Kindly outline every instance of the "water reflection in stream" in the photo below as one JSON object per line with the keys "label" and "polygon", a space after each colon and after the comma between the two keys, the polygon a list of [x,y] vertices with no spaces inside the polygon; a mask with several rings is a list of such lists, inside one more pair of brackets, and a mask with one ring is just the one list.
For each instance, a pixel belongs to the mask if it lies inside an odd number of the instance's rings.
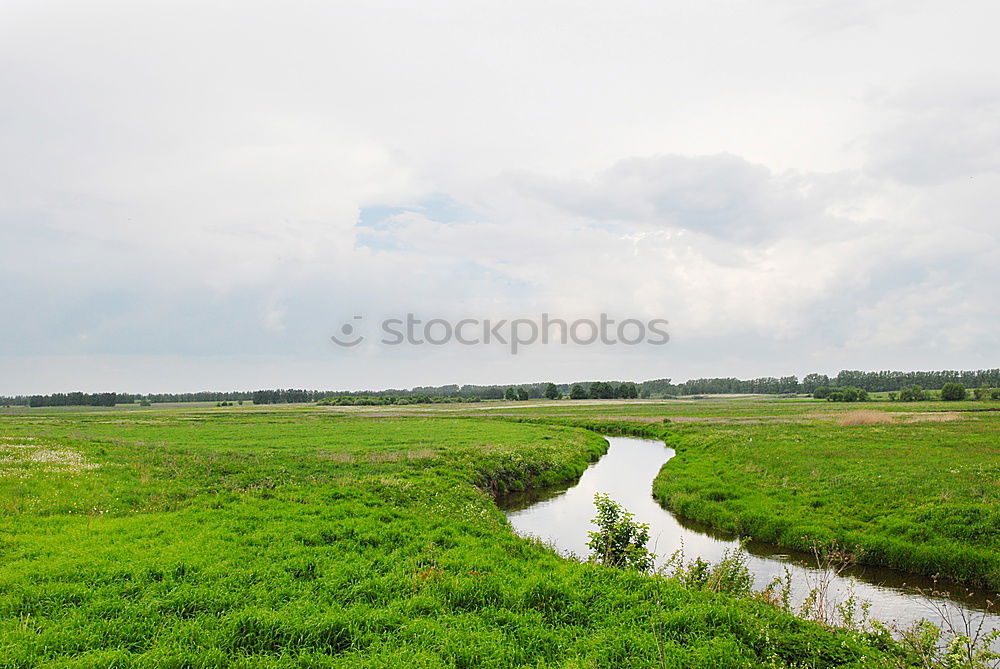
{"label": "water reflection in stream", "polygon": [[[738,547],[737,539],[696,523],[680,520],[661,507],[652,497],[652,482],[662,467],[676,453],[658,441],[608,436],[609,450],[599,461],[589,467],[578,482],[568,487],[510,495],[499,501],[511,524],[519,534],[538,537],[554,545],[561,553],[587,557],[587,534],[593,527],[590,522],[596,512],[593,503],[595,492],[606,493],[650,527],[650,547],[659,557],[660,564],[676,550],[683,548],[686,560],[698,556],[710,561],[720,560],[726,550]],[[984,613],[988,604],[986,595],[967,592],[962,586],[938,584],[923,576],[878,567],[855,567],[838,576],[830,574],[830,594],[838,603],[852,594],[859,600],[871,602],[871,615],[878,620],[906,625],[923,618],[942,625],[942,612],[960,626],[963,615],[977,621],[985,614],[987,629],[1000,628],[1000,616]],[[792,576],[792,601],[799,604],[825,573],[815,567],[813,556],[793,552],[760,542],[750,542],[745,547],[749,555],[748,567],[754,575],[755,587],[762,588],[789,569]],[[947,598],[929,597],[921,593],[932,589],[950,592]]]}

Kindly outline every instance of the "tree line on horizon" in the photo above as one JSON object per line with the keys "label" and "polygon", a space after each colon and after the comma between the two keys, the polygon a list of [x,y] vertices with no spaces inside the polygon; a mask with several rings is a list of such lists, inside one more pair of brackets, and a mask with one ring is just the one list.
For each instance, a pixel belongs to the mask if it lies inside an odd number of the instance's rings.
{"label": "tree line on horizon", "polygon": [[334,398],[373,398],[371,402],[390,403],[387,398],[406,399],[404,403],[413,403],[426,397],[428,402],[444,400],[465,401],[508,399],[552,399],[565,396],[571,399],[666,398],[675,396],[733,394],[812,394],[819,388],[853,388],[869,392],[896,392],[915,387],[936,391],[948,384],[960,384],[968,388],[1000,388],[1000,368],[968,371],[875,371],[843,370],[833,377],[818,373],[807,374],[801,381],[795,376],[738,379],[733,377],[692,379],[675,385],[670,378],[648,380],[639,383],[614,381],[586,381],[559,384],[544,382],[516,385],[466,385],[420,386],[409,389],[393,389],[358,391],[329,391],[298,389],[272,389],[249,391],[138,394],[132,393],[89,393],[77,392],[40,395],[0,396],[0,405],[39,407],[75,406],[113,406],[117,404],[251,401],[255,404],[309,403]]}
{"label": "tree line on horizon", "polygon": [[[20,404],[32,407],[79,406],[99,406],[112,407],[119,403],[125,403],[120,394],[112,392],[95,393],[71,392],[69,393],[57,393],[49,395],[35,395],[24,398],[0,398],[0,403],[7,405],[16,405]],[[9,400],[22,399],[27,401],[23,403]]]}

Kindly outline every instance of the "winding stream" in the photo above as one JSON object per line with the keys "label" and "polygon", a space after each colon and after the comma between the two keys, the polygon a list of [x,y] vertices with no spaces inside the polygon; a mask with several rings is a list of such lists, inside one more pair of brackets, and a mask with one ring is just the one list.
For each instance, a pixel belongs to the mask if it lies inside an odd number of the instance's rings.
{"label": "winding stream", "polygon": [[[726,551],[740,546],[736,538],[676,517],[659,505],[652,496],[652,482],[663,466],[676,452],[655,440],[615,437],[606,437],[610,445],[608,452],[586,470],[578,482],[568,487],[508,495],[499,501],[515,531],[524,536],[536,536],[553,545],[563,554],[584,558],[588,555],[587,534],[593,527],[590,521],[595,516],[594,495],[598,492],[606,493],[650,527],[650,549],[658,555],[658,565],[682,546],[686,561],[699,556],[711,562],[718,561]],[[829,594],[837,602],[843,602],[852,592],[857,600],[871,602],[870,615],[878,620],[905,626],[923,618],[942,625],[947,617],[961,630],[963,617],[976,621],[984,619],[984,629],[1000,628],[1000,615],[985,613],[988,603],[985,595],[967,592],[961,585],[935,584],[927,577],[879,567],[855,567],[838,576],[817,569],[813,557],[760,542],[751,542],[745,546],[749,559],[747,565],[753,574],[756,588],[761,589],[788,569],[792,575],[791,590],[793,604],[797,606],[825,574],[830,579]],[[947,597],[930,597],[921,593],[933,590],[949,592]]]}

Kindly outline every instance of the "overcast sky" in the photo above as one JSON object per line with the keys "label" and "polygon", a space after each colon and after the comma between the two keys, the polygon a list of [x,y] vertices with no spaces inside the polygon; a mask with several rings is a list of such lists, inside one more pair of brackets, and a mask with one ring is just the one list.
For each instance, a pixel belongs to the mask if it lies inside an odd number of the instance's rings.
{"label": "overcast sky", "polygon": [[[0,394],[107,389],[137,392],[274,387],[373,388],[422,384],[779,375],[857,369],[983,368],[1000,366],[1000,41],[1000,4],[984,1],[844,0],[637,2],[64,2],[5,0],[0,12]],[[533,346],[514,356],[500,346],[382,347],[365,327],[408,311],[426,318],[596,317],[668,319],[671,342],[661,346]],[[368,337],[359,347],[340,348],[328,339],[349,321]]]}

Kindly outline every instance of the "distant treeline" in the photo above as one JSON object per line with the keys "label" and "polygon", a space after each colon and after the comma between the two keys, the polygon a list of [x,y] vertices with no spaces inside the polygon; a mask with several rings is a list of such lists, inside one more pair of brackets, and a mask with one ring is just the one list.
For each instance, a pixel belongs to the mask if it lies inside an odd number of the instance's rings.
{"label": "distant treeline", "polygon": [[834,377],[816,373],[806,375],[800,383],[795,376],[777,378],[767,377],[745,380],[733,378],[692,379],[663,392],[667,394],[686,395],[703,394],[757,393],[772,394],[795,393],[811,393],[820,387],[843,388],[854,388],[871,392],[897,391],[914,386],[930,389],[940,389],[947,383],[960,383],[968,388],[1000,386],[1000,369],[970,371],[922,371],[908,372],[888,371],[866,372],[854,370],[843,370]]}
{"label": "distant treeline", "polygon": [[279,389],[275,390],[260,390],[254,391],[250,394],[250,398],[254,404],[273,404],[296,403],[304,403],[317,401],[330,395],[330,392],[313,391],[301,389]]}
{"label": "distant treeline", "polygon": [[327,397],[317,401],[317,405],[330,406],[372,406],[449,403],[481,401],[477,398],[466,398],[431,396],[420,394],[403,396],[391,395],[380,396],[364,395],[358,396],[342,395]]}
{"label": "distant treeline", "polygon": [[939,390],[949,383],[959,383],[967,388],[982,387],[1000,387],[1000,369],[971,371],[933,371],[899,372],[892,371],[866,372],[850,370],[841,371],[831,383],[821,383],[817,385],[852,386],[873,392],[897,391],[907,387],[918,386],[927,389]]}
{"label": "distant treeline", "polygon": [[43,407],[66,406],[109,406],[134,403],[228,402],[251,401],[255,404],[309,403],[334,397],[339,402],[383,404],[414,403],[425,398],[427,402],[511,399],[538,399],[554,397],[595,398],[661,398],[685,395],[738,394],[782,394],[813,393],[818,387],[853,388],[870,392],[892,392],[914,387],[937,390],[950,383],[959,383],[968,388],[1000,388],[1000,369],[970,371],[919,371],[909,372],[889,371],[867,372],[852,370],[841,371],[834,377],[816,373],[806,375],[801,381],[795,376],[746,379],[728,378],[702,378],[675,384],[668,378],[650,380],[639,383],[602,381],[592,381],[558,384],[544,382],[518,385],[450,385],[378,390],[346,391],[291,389],[274,389],[253,391],[139,394],[123,393],[61,393],[46,395],[0,397],[0,405]]}
{"label": "distant treeline", "polygon": [[37,395],[20,398],[23,402],[7,402],[7,398],[3,398],[2,404],[21,404],[33,407],[78,406],[114,406],[121,401],[119,393],[97,393],[91,394],[79,392],[70,393],[60,393],[49,395]]}
{"label": "distant treeline", "polygon": [[253,393],[249,391],[241,392],[224,392],[207,391],[191,393],[155,393],[145,394],[123,393],[85,393],[81,392],[59,393],[47,395],[34,395],[0,396],[0,405],[9,406],[53,407],[62,406],[113,406],[117,404],[128,404],[144,402],[153,403],[167,403],[241,401],[249,401]]}
{"label": "distant treeline", "polygon": [[[794,376],[777,378],[773,377],[766,377],[744,380],[733,378],[711,378],[691,380],[665,390],[663,394],[672,395],[729,394],[780,394],[806,392],[812,392],[803,389],[803,384]],[[828,381],[825,385],[830,385]]]}

